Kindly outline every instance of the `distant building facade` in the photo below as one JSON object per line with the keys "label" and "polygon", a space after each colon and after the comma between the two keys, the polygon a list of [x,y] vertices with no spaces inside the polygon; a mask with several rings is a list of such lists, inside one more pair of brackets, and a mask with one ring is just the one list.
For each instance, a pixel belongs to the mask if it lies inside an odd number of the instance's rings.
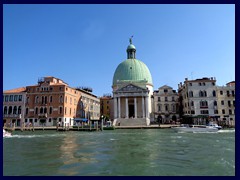
{"label": "distant building facade", "polygon": [[154,119],[156,119],[162,123],[169,123],[173,121],[175,121],[179,118],[178,109],[178,93],[171,87],[166,85],[159,88],[159,89],[154,91],[153,95],[153,99],[154,105],[153,104],[154,110],[153,108],[154,115]]}
{"label": "distant building facade", "polygon": [[100,99],[98,98],[90,92],[84,89],[76,88],[71,87],[61,79],[50,76],[39,79],[37,85],[26,86],[25,88],[21,88],[7,91],[4,91],[3,107],[3,111],[4,123],[14,123],[18,126],[25,126],[29,124],[36,126],[56,126],[59,124],[62,126],[73,126],[78,119],[84,118],[88,120],[92,119],[92,120],[100,118]]}
{"label": "distant building facade", "polygon": [[26,98],[26,88],[24,87],[20,88],[18,88],[10,90],[4,91],[3,94],[3,125],[10,127],[17,126],[15,127],[20,127],[24,121],[25,100]]}
{"label": "distant building facade", "polygon": [[101,115],[104,115],[102,116],[109,118],[107,119],[112,119],[110,118],[111,114],[111,110],[112,106],[111,107],[111,102],[113,98],[111,95],[112,94],[107,94],[101,97],[100,98],[100,111]]}
{"label": "distant building facade", "polygon": [[90,90],[89,92],[89,88],[80,88],[82,89],[77,88],[77,90],[81,93],[81,97],[79,102],[78,113],[78,117],[87,119],[92,120],[98,120],[100,117],[100,99],[96,96],[91,93],[92,91]]}
{"label": "distant building facade", "polygon": [[233,81],[228,83],[227,82],[226,86],[218,86],[216,90],[217,94],[217,98],[218,112],[219,115],[221,120],[227,124],[232,125],[230,126],[235,126],[235,81]]}
{"label": "distant building facade", "polygon": [[216,121],[222,125],[228,125],[235,126],[235,81],[228,83],[227,86],[216,86],[216,79],[212,77],[210,78],[204,78],[192,80],[185,79],[184,84],[180,83],[178,91],[179,95],[179,99],[180,117],[187,117],[192,119],[191,123],[198,124],[205,124],[211,121]]}
{"label": "distant building facade", "polygon": [[48,76],[50,77],[45,77],[38,80],[38,85],[26,86],[26,92],[27,90],[26,98],[25,121],[28,125],[30,123],[35,125],[33,126],[55,126],[59,123],[65,126],[72,126],[77,113],[77,106],[80,100],[81,94],[80,92],[73,88],[69,87],[67,83],[66,83],[60,79],[54,77]]}
{"label": "distant building facade", "polygon": [[215,78],[210,77],[212,78],[204,78],[193,80],[189,80],[186,78],[184,82],[184,84],[180,83],[178,88],[180,102],[182,105],[182,114],[186,116],[194,117],[194,124],[206,124],[210,117],[214,119],[218,118],[217,103],[216,105],[217,100],[216,93],[216,82]]}

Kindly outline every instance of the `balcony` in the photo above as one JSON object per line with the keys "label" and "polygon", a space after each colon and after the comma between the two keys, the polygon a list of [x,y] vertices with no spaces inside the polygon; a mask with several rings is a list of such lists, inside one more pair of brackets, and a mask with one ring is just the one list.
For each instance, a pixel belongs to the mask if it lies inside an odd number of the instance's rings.
{"label": "balcony", "polygon": [[21,118],[21,114],[4,114],[3,117],[6,118]]}
{"label": "balcony", "polygon": [[47,118],[47,113],[39,113],[38,116],[40,118]]}
{"label": "balcony", "polygon": [[202,106],[204,105],[200,106],[200,108],[208,108],[208,106]]}

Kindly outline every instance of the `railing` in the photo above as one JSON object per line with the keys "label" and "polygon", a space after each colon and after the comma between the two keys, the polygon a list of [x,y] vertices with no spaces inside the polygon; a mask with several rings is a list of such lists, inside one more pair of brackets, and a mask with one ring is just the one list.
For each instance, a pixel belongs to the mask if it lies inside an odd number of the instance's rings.
{"label": "railing", "polygon": [[3,117],[6,118],[21,118],[20,114],[4,114]]}
{"label": "railing", "polygon": [[47,113],[39,113],[38,115],[39,117],[43,117],[43,118],[47,117]]}

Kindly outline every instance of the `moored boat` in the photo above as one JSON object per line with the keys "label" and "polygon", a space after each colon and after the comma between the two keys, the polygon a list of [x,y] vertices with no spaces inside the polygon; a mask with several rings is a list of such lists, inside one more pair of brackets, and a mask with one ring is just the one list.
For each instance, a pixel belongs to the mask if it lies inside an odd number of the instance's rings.
{"label": "moored boat", "polygon": [[107,121],[105,126],[103,126],[103,130],[114,130],[115,128],[112,124],[112,122],[111,121]]}
{"label": "moored boat", "polygon": [[11,137],[12,136],[10,132],[8,132],[3,129],[3,137]]}
{"label": "moored boat", "polygon": [[177,132],[192,132],[190,133],[199,132],[217,132],[219,129],[218,128],[214,126],[198,125],[192,125],[184,124],[178,127],[172,127],[173,130]]}

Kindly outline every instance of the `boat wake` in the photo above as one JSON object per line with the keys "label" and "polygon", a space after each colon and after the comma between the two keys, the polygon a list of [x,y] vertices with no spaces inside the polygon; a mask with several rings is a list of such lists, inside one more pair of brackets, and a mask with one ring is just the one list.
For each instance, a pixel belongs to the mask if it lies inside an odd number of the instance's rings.
{"label": "boat wake", "polygon": [[235,132],[235,129],[222,129],[217,132],[221,133],[230,133]]}
{"label": "boat wake", "polygon": [[13,135],[9,137],[6,138],[39,138],[52,137],[56,137],[63,136],[63,134],[44,134],[46,135],[42,134],[44,135]]}

